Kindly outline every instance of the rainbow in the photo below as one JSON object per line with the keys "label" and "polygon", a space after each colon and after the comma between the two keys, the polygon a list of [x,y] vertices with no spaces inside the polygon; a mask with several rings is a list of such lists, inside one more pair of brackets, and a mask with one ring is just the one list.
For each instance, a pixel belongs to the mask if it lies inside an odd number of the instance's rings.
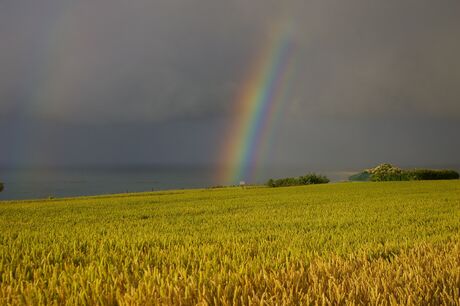
{"label": "rainbow", "polygon": [[59,110],[52,106],[54,104],[46,103],[49,99],[56,91],[60,86],[61,77],[58,70],[58,58],[61,58],[62,52],[68,42],[68,38],[67,31],[71,30],[67,21],[72,11],[73,1],[66,0],[59,3],[56,7],[54,13],[49,16],[44,24],[43,33],[36,51],[37,55],[35,66],[32,67],[32,72],[22,77],[24,90],[21,91],[17,104],[17,108],[24,116],[25,120],[17,123],[19,127],[11,132],[14,133],[16,142],[11,145],[11,150],[8,157],[14,164],[29,163],[34,164],[33,156],[40,155],[40,158],[45,158],[50,163],[54,163],[55,152],[51,149],[47,147],[43,140],[32,138],[32,127],[28,123],[27,117],[43,113],[55,113]]}
{"label": "rainbow", "polygon": [[263,51],[256,56],[257,60],[250,70],[249,75],[235,101],[234,113],[236,118],[228,130],[227,140],[222,147],[221,157],[222,169],[219,174],[219,182],[225,184],[234,184],[240,181],[250,181],[254,179],[254,174],[261,155],[261,151],[270,136],[270,128],[280,108],[280,93],[286,80],[292,56],[293,46],[290,28],[282,27],[271,32],[270,39]]}

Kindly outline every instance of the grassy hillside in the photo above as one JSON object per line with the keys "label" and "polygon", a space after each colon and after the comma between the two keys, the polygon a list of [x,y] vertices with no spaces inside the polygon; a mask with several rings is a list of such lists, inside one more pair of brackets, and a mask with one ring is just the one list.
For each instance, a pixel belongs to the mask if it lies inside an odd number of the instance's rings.
{"label": "grassy hillside", "polygon": [[168,304],[301,303],[342,303],[346,301],[358,303],[451,304],[460,303],[460,181],[439,181],[432,182],[347,183],[283,188],[237,188],[149,193],[104,197],[22,202],[4,202],[0,204],[0,303],[54,303],[153,304],[164,303]]}

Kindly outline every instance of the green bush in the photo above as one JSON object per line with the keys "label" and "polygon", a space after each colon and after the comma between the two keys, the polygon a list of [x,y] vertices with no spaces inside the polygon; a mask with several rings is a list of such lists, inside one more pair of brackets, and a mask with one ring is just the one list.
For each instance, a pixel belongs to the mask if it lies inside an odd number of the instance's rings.
{"label": "green bush", "polygon": [[275,182],[275,180],[271,179],[269,179],[266,184],[268,187],[276,187]]}
{"label": "green bush", "polygon": [[377,167],[365,170],[363,173],[368,173],[370,176],[370,180],[375,181],[398,181],[421,180],[444,180],[459,179],[459,173],[453,170],[444,170],[422,169],[411,169],[405,170],[394,166],[390,164],[382,164]]}
{"label": "green bush", "polygon": [[1,193],[4,189],[4,185],[1,181],[0,183],[0,191]]}
{"label": "green bush", "polygon": [[387,163],[384,163],[374,168],[366,170],[371,176],[371,180],[374,181],[397,181],[408,180],[407,176],[401,168],[399,168]]}
{"label": "green bush", "polygon": [[364,171],[350,176],[349,179],[351,181],[362,181],[360,182],[366,181],[370,181],[371,179],[371,174],[366,171]]}
{"label": "green bush", "polygon": [[296,186],[303,185],[318,184],[322,184],[329,183],[329,179],[325,176],[312,173],[313,174],[308,174],[304,176],[296,177],[291,177],[279,179],[273,180],[275,179],[271,179],[267,181],[266,185],[269,187],[281,187]]}
{"label": "green bush", "polygon": [[459,173],[453,170],[442,170],[422,169],[416,169],[407,171],[412,180],[444,180],[459,179],[460,176]]}

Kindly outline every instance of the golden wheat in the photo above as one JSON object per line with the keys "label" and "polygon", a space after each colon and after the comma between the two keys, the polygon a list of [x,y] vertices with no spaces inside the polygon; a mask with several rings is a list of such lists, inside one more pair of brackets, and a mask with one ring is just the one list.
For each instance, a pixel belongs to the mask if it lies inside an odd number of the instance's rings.
{"label": "golden wheat", "polygon": [[386,305],[400,304],[409,305],[460,305],[460,182],[407,182],[340,184],[274,189],[264,188],[240,189],[236,188],[167,192],[45,201],[5,202],[0,205],[0,303],[42,305],[58,304],[141,305],[290,305],[294,304],[315,305],[339,304]]}

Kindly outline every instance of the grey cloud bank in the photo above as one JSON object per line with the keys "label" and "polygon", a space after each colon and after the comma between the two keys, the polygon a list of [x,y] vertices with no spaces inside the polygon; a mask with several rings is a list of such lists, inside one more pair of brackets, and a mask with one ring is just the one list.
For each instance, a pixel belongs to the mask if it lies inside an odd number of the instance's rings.
{"label": "grey cloud bank", "polygon": [[58,1],[53,0],[35,1],[3,1],[0,5],[0,136],[3,140],[0,155],[0,163],[94,163],[106,161],[117,163],[215,163],[226,125],[230,121],[235,98],[272,24],[278,22],[292,22],[293,29],[295,71],[289,81],[289,99],[283,102],[284,111],[273,136],[273,148],[267,163],[298,164],[308,167],[359,167],[382,161],[410,164],[458,164],[460,120],[460,3],[456,1],[211,1],[154,1],[140,0]]}

